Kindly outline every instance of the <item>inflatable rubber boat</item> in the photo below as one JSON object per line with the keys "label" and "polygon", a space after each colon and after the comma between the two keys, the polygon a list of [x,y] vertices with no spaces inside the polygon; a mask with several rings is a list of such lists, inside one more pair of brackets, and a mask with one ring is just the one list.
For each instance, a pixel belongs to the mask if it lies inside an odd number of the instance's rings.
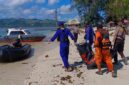
{"label": "inflatable rubber boat", "polygon": [[24,59],[30,56],[31,50],[31,45],[27,44],[23,45],[23,46],[18,48],[11,46],[8,45],[0,46],[0,61],[3,62],[10,62],[19,60]]}

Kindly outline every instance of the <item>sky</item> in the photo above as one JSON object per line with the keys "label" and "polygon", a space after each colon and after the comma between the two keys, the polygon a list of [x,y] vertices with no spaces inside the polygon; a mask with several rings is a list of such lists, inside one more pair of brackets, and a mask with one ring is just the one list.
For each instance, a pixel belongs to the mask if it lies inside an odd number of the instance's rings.
{"label": "sky", "polygon": [[58,14],[58,19],[61,20],[65,20],[65,21],[69,19],[71,19],[78,18],[78,14],[76,10],[77,9],[71,9],[72,1],[73,0],[0,0],[0,19],[9,18],[19,18],[34,19],[34,18],[37,19],[55,19],[55,11],[57,8]]}

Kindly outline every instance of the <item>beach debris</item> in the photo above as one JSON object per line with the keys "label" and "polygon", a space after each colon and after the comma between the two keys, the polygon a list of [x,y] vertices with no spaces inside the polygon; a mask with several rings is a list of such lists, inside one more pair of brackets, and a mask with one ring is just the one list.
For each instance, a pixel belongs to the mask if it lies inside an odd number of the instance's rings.
{"label": "beach debris", "polygon": [[55,64],[57,65],[53,65],[53,67],[62,66],[62,64]]}
{"label": "beach debris", "polygon": [[84,85],[84,83],[80,83],[80,85]]}
{"label": "beach debris", "polygon": [[33,67],[37,66],[35,65],[35,64],[31,66]]}
{"label": "beach debris", "polygon": [[61,85],[65,85],[66,84],[61,81],[60,83]]}
{"label": "beach debris", "polygon": [[29,82],[29,84],[27,85],[37,84],[39,82],[36,81],[34,82]]}
{"label": "beach debris", "polygon": [[62,66],[62,64],[58,64],[55,66]]}
{"label": "beach debris", "polygon": [[56,65],[53,65],[53,67],[56,67]]}
{"label": "beach debris", "polygon": [[61,77],[61,81],[65,81],[67,79],[65,77]]}
{"label": "beach debris", "polygon": [[45,55],[45,58],[48,58],[49,56],[50,55]]}
{"label": "beach debris", "polygon": [[84,72],[79,72],[77,75],[78,78],[80,78],[83,73]]}
{"label": "beach debris", "polygon": [[51,42],[48,42],[48,44],[51,44]]}
{"label": "beach debris", "polygon": [[85,78],[83,77],[80,78],[84,81],[85,81]]}
{"label": "beach debris", "polygon": [[65,77],[61,77],[60,80],[61,80],[60,83],[61,85],[65,85],[64,81],[65,82],[67,82],[72,84],[74,82],[70,79],[72,79],[72,76],[68,75]]}
{"label": "beach debris", "polygon": [[30,79],[30,77],[25,78],[28,79]]}
{"label": "beach debris", "polygon": [[61,79],[62,81],[69,80],[72,78],[70,75],[65,76],[67,77],[61,77]]}
{"label": "beach debris", "polygon": [[74,69],[76,72],[80,72],[80,69],[76,67],[74,67]]}
{"label": "beach debris", "polygon": [[23,62],[22,64],[29,64],[27,62]]}
{"label": "beach debris", "polygon": [[82,66],[82,65],[78,67],[80,68],[84,67]]}
{"label": "beach debris", "polygon": [[72,84],[74,82],[72,80],[68,80],[68,82]]}
{"label": "beach debris", "polygon": [[58,83],[60,81],[57,80],[55,80],[53,81]]}
{"label": "beach debris", "polygon": [[55,83],[54,83],[53,85],[59,85]]}
{"label": "beach debris", "polygon": [[55,76],[58,77],[60,77],[60,75]]}
{"label": "beach debris", "polygon": [[[71,81],[72,77],[69,75],[65,76],[67,77],[61,77],[61,79],[60,79],[62,83],[64,82],[62,81],[67,81],[69,83],[73,83],[72,79]],[[61,84],[63,85],[65,84]]]}

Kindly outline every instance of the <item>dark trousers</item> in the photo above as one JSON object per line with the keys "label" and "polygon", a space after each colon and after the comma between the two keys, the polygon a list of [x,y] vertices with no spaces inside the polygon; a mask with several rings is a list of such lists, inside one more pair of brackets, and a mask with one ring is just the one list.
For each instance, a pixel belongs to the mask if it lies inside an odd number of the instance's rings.
{"label": "dark trousers", "polygon": [[113,54],[115,55],[113,55],[114,61],[115,62],[117,63],[118,61],[118,56],[117,51],[119,53],[124,51],[124,42],[116,42],[114,46],[114,50],[113,48],[114,52]]}
{"label": "dark trousers", "polygon": [[75,42],[77,42],[78,37],[78,33],[72,33],[74,34]]}

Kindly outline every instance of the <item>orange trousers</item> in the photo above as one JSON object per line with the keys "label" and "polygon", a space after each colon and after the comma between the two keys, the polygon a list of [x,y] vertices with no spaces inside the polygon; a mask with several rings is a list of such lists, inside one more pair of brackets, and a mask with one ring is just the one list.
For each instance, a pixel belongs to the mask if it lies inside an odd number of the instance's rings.
{"label": "orange trousers", "polygon": [[96,47],[95,50],[96,51],[95,60],[97,66],[100,71],[101,69],[101,64],[103,60],[107,65],[108,70],[109,72],[113,71],[113,65],[111,56],[110,52],[111,51],[107,49],[105,50],[100,49],[102,48]]}

